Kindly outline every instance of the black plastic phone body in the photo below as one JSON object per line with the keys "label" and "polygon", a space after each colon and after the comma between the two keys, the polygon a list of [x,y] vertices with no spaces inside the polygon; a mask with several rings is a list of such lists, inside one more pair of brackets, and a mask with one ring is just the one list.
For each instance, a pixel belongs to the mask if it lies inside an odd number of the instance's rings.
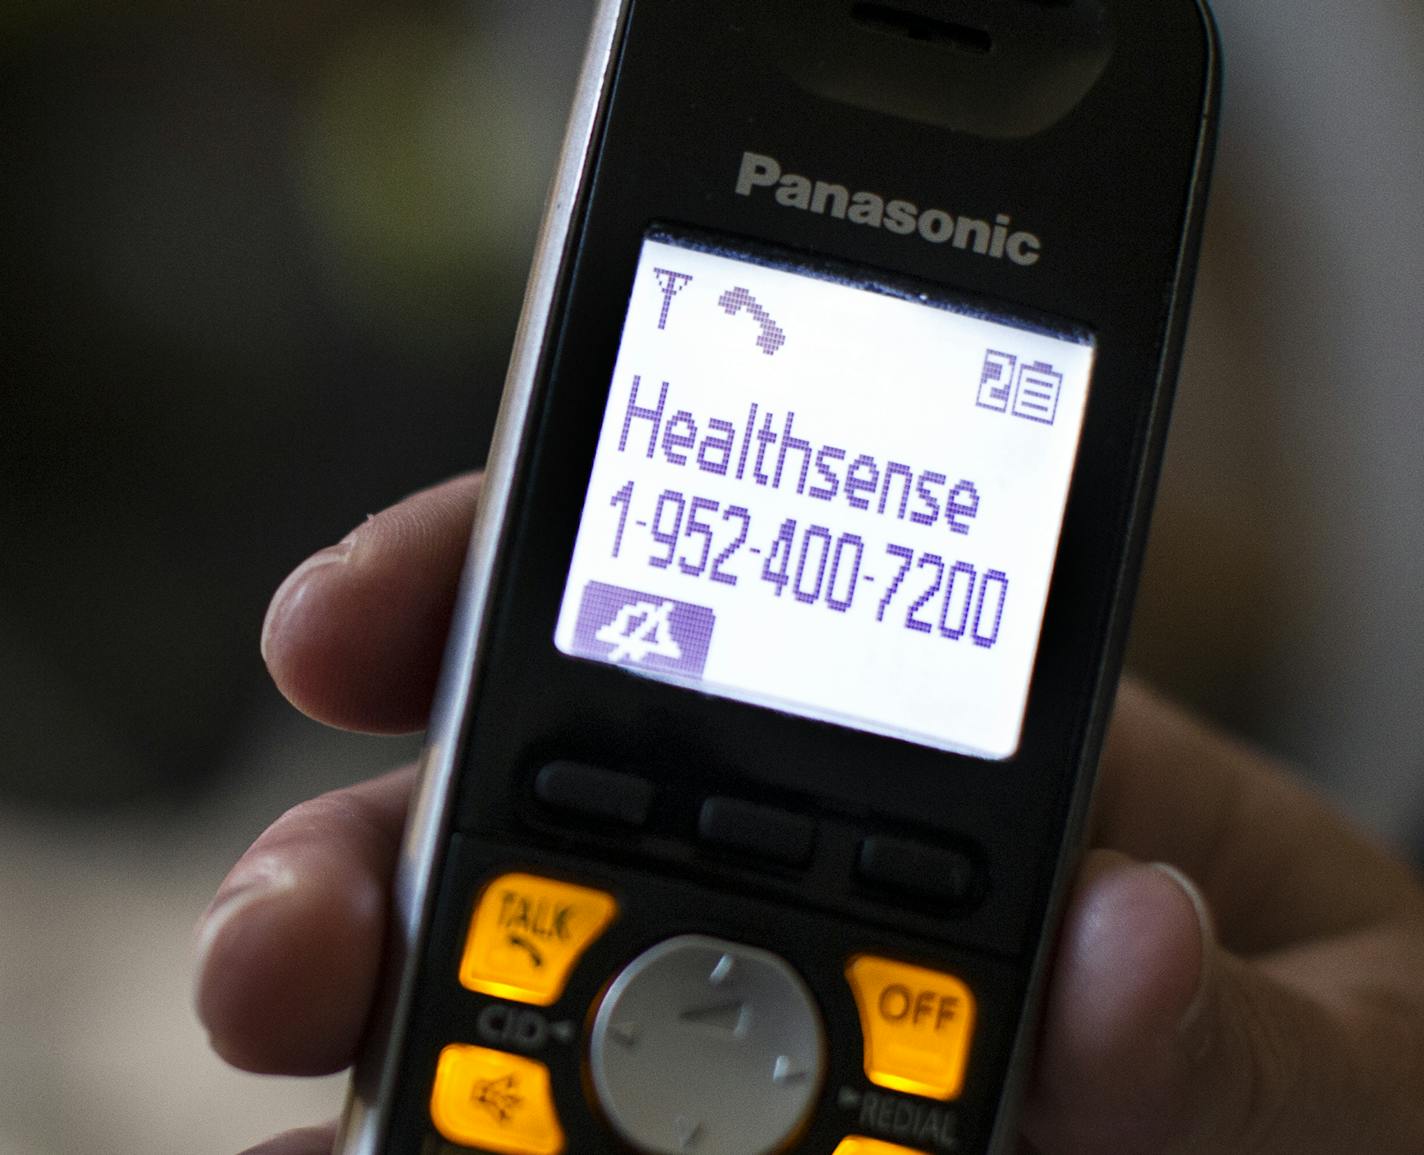
{"label": "black plastic phone body", "polygon": [[[784,1138],[726,1137],[680,1107],[672,1150],[835,1152],[852,1135],[922,1152],[1009,1152],[1049,939],[1081,840],[1094,766],[1113,696],[1183,334],[1214,131],[1219,76],[1211,18],[1199,0],[909,0],[894,6],[754,0],[629,0],[603,4],[535,265],[400,873],[386,997],[357,1076],[339,1150],[354,1155],[436,1155],[464,1149],[432,1124],[432,1085],[443,1048],[467,1043],[533,1058],[549,1072],[562,1150],[582,1155],[640,1149],[602,1102],[589,1066],[596,1011],[624,966],[661,942],[689,935],[773,953],[804,981],[824,1034],[808,1115]],[[658,229],[804,268],[940,293],[1031,324],[1043,317],[1092,335],[1096,358],[1018,745],[1007,759],[975,757],[794,715],[566,656],[552,642],[641,244]],[[582,954],[555,1002],[545,1007],[470,989],[457,978],[474,908],[491,880],[525,874],[590,888],[613,897],[617,914]],[[951,1098],[901,1091],[868,1078],[859,1010],[845,971],[863,953],[952,974],[971,991],[976,1015],[966,1071]],[[751,155],[813,179],[1008,224],[993,244],[976,233],[946,244],[778,202],[772,186],[737,189]],[[546,767],[573,764],[572,785]],[[520,1097],[485,1105],[495,1117]]]}

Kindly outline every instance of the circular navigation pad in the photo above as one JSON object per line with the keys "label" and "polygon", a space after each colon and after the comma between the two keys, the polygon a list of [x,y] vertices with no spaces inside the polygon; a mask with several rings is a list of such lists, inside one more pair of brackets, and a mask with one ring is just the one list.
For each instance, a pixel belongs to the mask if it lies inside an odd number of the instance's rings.
{"label": "circular navigation pad", "polygon": [[770,1155],[792,1139],[816,1100],[825,1071],[825,1044],[820,1013],[805,983],[786,961],[771,952],[709,937],[688,935],[666,940],[638,956],[614,981],[595,1016],[591,1044],[592,1079],[597,1096],[614,1128],[635,1147],[652,1155]]}

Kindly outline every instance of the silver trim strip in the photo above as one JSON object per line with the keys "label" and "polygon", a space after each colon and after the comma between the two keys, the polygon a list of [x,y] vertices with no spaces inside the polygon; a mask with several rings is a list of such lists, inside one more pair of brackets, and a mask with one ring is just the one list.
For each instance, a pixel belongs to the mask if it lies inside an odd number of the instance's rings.
{"label": "silver trim strip", "polygon": [[562,150],[549,193],[488,459],[485,483],[473,530],[415,792],[397,864],[385,985],[354,1074],[335,1148],[336,1155],[378,1155],[383,1150],[398,1078],[405,1023],[411,1011],[421,942],[431,915],[435,871],[449,821],[455,779],[484,645],[484,628],[495,561],[506,534],[513,480],[526,440],[526,426],[537,375],[546,347],[548,320],[576,210],[579,206],[627,0],[599,0]]}

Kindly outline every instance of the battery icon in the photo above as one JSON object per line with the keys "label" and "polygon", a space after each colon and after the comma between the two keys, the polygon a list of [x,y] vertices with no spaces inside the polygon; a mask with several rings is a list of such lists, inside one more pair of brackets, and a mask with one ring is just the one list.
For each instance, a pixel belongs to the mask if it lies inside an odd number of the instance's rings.
{"label": "battery icon", "polygon": [[1063,378],[1049,363],[1035,361],[1020,366],[1012,411],[1015,416],[1048,425],[1054,424]]}

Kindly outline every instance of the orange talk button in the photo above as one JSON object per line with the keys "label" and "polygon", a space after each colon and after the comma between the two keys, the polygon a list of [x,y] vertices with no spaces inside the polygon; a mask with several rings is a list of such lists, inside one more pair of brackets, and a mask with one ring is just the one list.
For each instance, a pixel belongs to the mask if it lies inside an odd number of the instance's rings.
{"label": "orange talk button", "polygon": [[509,1155],[561,1155],[565,1139],[554,1108],[549,1071],[542,1062],[470,1045],[452,1044],[441,1050],[430,1105],[432,1121],[443,1136],[454,1143]]}
{"label": "orange talk button", "polygon": [[466,989],[529,1004],[547,1006],[557,1002],[578,959],[601,934],[618,911],[616,901],[605,892],[527,874],[506,874],[487,885],[476,904],[460,965],[459,980]]}
{"label": "orange talk button", "polygon": [[924,1155],[923,1152],[896,1144],[874,1139],[857,1136],[847,1136],[836,1148],[832,1155]]}
{"label": "orange talk button", "polygon": [[864,1041],[864,1070],[870,1081],[880,1087],[941,1100],[956,1099],[962,1089],[975,1019],[975,999],[967,986],[953,975],[876,956],[860,955],[851,960],[845,973],[857,1003]]}

